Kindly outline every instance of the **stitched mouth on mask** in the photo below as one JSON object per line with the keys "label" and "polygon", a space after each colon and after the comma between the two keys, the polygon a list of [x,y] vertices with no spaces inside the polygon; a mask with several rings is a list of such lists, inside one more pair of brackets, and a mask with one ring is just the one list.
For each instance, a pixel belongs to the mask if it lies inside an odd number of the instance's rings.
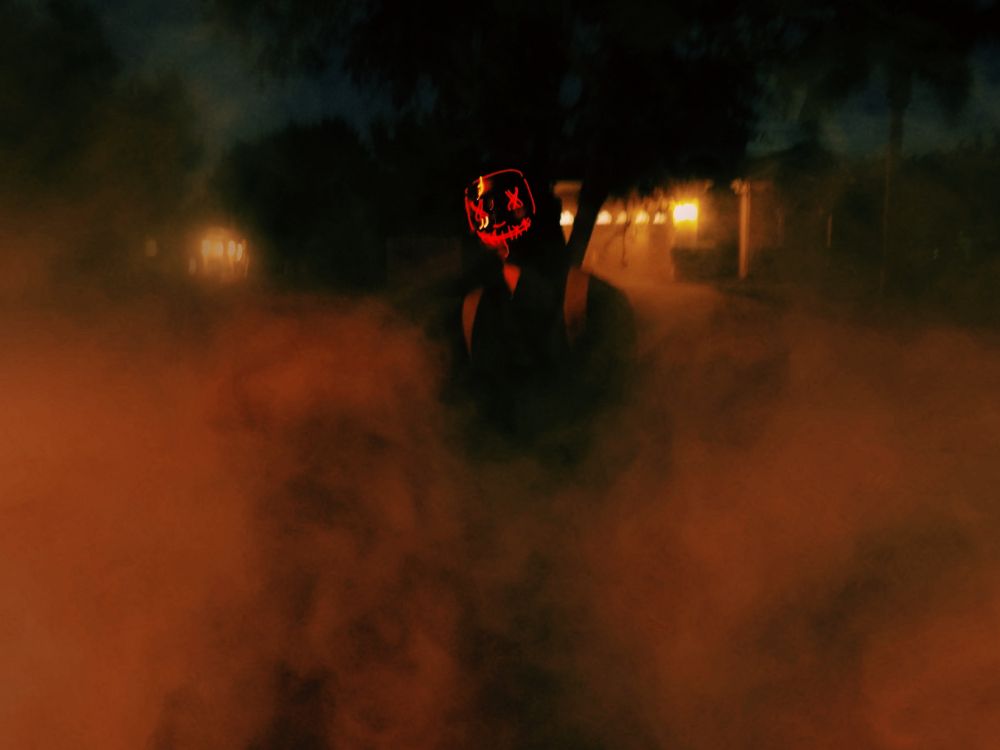
{"label": "stitched mouth on mask", "polygon": [[531,219],[526,217],[517,224],[494,233],[483,232],[479,232],[480,238],[486,243],[492,245],[498,245],[517,238],[524,234],[531,227]]}

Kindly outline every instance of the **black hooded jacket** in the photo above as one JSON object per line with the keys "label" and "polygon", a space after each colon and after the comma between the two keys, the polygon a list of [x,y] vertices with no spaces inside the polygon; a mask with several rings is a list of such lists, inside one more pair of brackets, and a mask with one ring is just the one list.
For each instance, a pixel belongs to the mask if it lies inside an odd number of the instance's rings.
{"label": "black hooded jacket", "polygon": [[[515,292],[509,292],[499,261],[488,268],[481,285],[469,293],[479,295],[470,331],[460,309],[453,329],[464,334],[456,343],[465,385],[474,402],[482,430],[501,440],[528,448],[578,456],[587,443],[592,420],[623,397],[634,360],[635,328],[631,307],[623,293],[601,279],[557,263],[523,262]],[[566,304],[568,277],[575,274],[577,285],[584,276],[579,302]],[[468,295],[463,303],[467,317]]]}

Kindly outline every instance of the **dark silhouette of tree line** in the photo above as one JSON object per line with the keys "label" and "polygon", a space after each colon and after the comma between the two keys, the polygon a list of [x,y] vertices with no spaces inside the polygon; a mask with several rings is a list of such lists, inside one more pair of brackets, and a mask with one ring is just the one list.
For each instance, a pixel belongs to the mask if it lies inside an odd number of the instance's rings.
{"label": "dark silhouette of tree line", "polygon": [[393,200],[370,153],[352,129],[343,121],[327,121],[309,126],[293,125],[252,142],[240,143],[229,151],[217,168],[211,184],[226,214],[257,241],[254,261],[266,265],[269,277],[282,283],[298,286],[366,288],[378,285],[384,279],[384,247],[386,232],[393,225]]}
{"label": "dark silhouette of tree line", "polygon": [[970,58],[977,44],[996,40],[995,3],[976,0],[959,0],[945,4],[927,1],[882,0],[876,3],[851,1],[841,2],[790,4],[784,11],[794,38],[789,61],[782,60],[777,69],[782,82],[806,96],[799,116],[806,138],[817,139],[819,123],[830,110],[877,79],[881,82],[889,115],[884,159],[880,237],[881,251],[880,288],[885,283],[898,229],[896,178],[903,152],[905,118],[915,83],[927,86],[945,113],[954,118],[967,102],[972,78]]}
{"label": "dark silhouette of tree line", "polygon": [[581,257],[598,210],[610,191],[659,182],[669,174],[723,172],[738,161],[752,132],[754,100],[760,89],[751,55],[773,43],[770,32],[738,3],[720,1],[679,6],[625,0],[609,15],[601,3],[521,2],[458,5],[434,0],[416,5],[373,1],[358,3],[329,3],[319,11],[310,3],[211,3],[222,25],[250,38],[263,63],[273,70],[312,68],[339,59],[360,86],[382,86],[392,98],[398,117],[383,126],[374,141],[388,169],[422,181],[426,190],[454,191],[478,171],[499,165],[521,164],[543,184],[557,176],[580,176],[584,185],[579,217],[570,241],[572,252]]}
{"label": "dark silhouette of tree line", "polygon": [[970,57],[977,46],[995,38],[997,9],[994,0],[961,0],[946,4],[897,0],[832,2],[711,0],[697,3],[667,3],[626,0],[613,4],[548,0],[461,4],[432,0],[421,3],[336,0],[330,3],[205,0],[220,27],[243,38],[264,68],[277,74],[342,65],[358,85],[388,92],[396,115],[375,128],[369,153],[391,186],[411,185],[405,204],[394,207],[398,216],[410,214],[407,227],[446,232],[448,224],[439,207],[472,173],[498,165],[521,164],[544,182],[560,176],[582,179],[579,209],[569,242],[569,252],[580,262],[600,207],[609,194],[651,187],[669,177],[731,177],[739,171],[764,108],[795,107],[803,142],[818,139],[820,118],[874,81],[881,81],[888,110],[880,218],[881,278],[885,280],[897,232],[896,175],[902,156],[905,117],[916,82],[929,87],[947,113],[959,113],[969,94]]}
{"label": "dark silhouette of tree line", "polygon": [[[53,269],[71,276],[82,271],[119,273],[141,256],[144,238],[165,232],[186,209],[202,158],[197,113],[184,84],[175,76],[139,79],[124,71],[104,33],[94,7],[79,0],[51,0],[41,3],[0,0],[0,216],[13,233],[23,236],[25,226],[62,249]],[[7,242],[8,252],[23,252],[19,242]]]}

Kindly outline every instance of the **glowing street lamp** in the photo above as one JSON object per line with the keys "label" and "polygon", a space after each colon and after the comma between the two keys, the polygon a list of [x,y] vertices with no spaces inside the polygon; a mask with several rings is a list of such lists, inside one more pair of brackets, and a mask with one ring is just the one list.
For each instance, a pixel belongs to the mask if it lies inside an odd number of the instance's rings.
{"label": "glowing street lamp", "polygon": [[696,225],[698,220],[699,208],[697,201],[688,201],[686,202],[679,202],[674,204],[672,211],[673,222],[675,226],[688,225]]}
{"label": "glowing street lamp", "polygon": [[688,247],[697,247],[699,204],[697,200],[685,200],[672,203],[671,212],[675,233],[675,241],[678,245]]}

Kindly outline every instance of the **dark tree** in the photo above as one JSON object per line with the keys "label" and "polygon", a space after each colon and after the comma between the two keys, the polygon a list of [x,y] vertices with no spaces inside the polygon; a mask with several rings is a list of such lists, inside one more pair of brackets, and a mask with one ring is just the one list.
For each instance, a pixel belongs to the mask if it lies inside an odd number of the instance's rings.
{"label": "dark tree", "polygon": [[784,9],[782,17],[792,41],[787,52],[787,62],[782,68],[782,83],[794,90],[804,90],[806,95],[800,116],[808,137],[816,138],[819,122],[828,111],[867,86],[876,75],[884,81],[889,116],[884,172],[882,218],[882,262],[879,286],[884,285],[891,252],[895,209],[895,180],[902,153],[905,119],[915,81],[927,85],[947,114],[956,116],[967,100],[971,79],[970,58],[977,43],[997,33],[989,21],[993,3],[968,0],[949,2],[886,0],[876,3],[854,0],[847,2],[791,3]]}
{"label": "dark tree", "polygon": [[238,145],[225,156],[212,181],[227,213],[252,232],[264,246],[274,275],[290,283],[368,287],[380,283],[384,274],[384,230],[392,221],[392,194],[379,175],[372,160],[356,133],[343,121],[328,121],[312,126],[293,125],[254,142]]}
{"label": "dark tree", "polygon": [[22,192],[65,180],[79,159],[100,116],[102,103],[110,94],[110,84],[118,70],[117,63],[93,12],[84,5],[67,0],[54,0],[41,6],[12,0],[0,0],[0,113],[0,177],[6,190]]}
{"label": "dark tree", "polygon": [[124,76],[92,6],[79,0],[53,0],[43,3],[0,0],[0,211],[9,222],[30,226],[60,249],[56,267],[71,275],[82,269],[121,272],[140,257],[143,238],[159,236],[172,225],[192,189],[201,156],[196,113],[183,82],[174,77],[140,81]]}
{"label": "dark tree", "polygon": [[609,192],[650,185],[668,175],[682,176],[735,166],[751,136],[758,85],[757,62],[772,49],[774,28],[755,7],[725,0],[680,4],[623,0],[608,10],[603,3],[544,0],[462,4],[433,0],[415,4],[375,0],[330,3],[207,0],[223,27],[236,30],[272,69],[313,68],[342,63],[360,85],[381,87],[391,95],[398,112],[411,117],[448,149],[443,162],[429,167],[459,185],[480,169],[495,165],[522,164],[544,180],[573,173],[583,179],[579,211],[569,246],[579,262],[601,204]]}

